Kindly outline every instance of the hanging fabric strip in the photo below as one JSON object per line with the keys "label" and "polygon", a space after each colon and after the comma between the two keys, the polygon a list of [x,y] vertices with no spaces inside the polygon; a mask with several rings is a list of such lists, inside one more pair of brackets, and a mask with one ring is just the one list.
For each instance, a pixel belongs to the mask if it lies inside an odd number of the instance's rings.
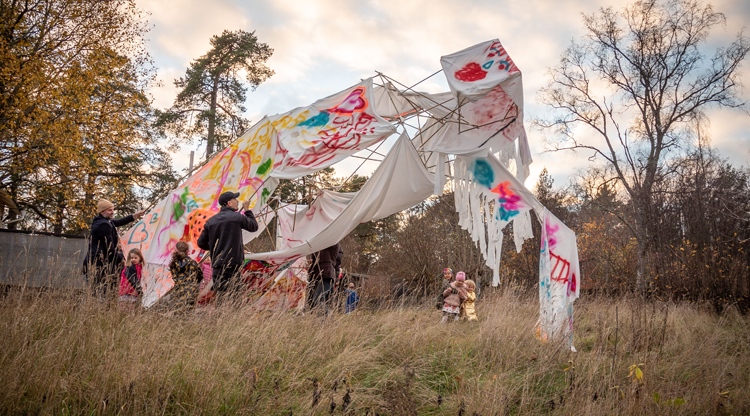
{"label": "hanging fabric strip", "polygon": [[499,277],[499,273],[501,261],[501,255],[503,236],[503,232],[498,230],[499,236],[499,240],[494,246],[496,251],[495,256],[495,262],[492,268],[493,272],[492,286],[497,287],[500,281]]}
{"label": "hanging fabric strip", "polygon": [[513,227],[514,241],[517,253],[521,252],[524,242],[528,239],[532,238],[533,234],[531,222],[531,217],[530,212],[525,212],[518,215],[513,221]]}
{"label": "hanging fabric strip", "polygon": [[437,161],[435,173],[435,185],[434,194],[439,196],[443,196],[443,191],[445,184],[445,164],[446,154],[437,152]]}
{"label": "hanging fabric strip", "polygon": [[546,341],[553,340],[557,342],[562,342],[569,348],[573,346],[573,302],[578,298],[580,291],[580,272],[576,239],[575,234],[550,212],[544,208],[543,212],[542,243],[540,251],[540,309],[539,332],[540,338]]}
{"label": "hanging fabric strip", "polygon": [[484,253],[483,252],[487,267],[494,268],[496,251],[495,249],[496,235],[496,230],[491,209],[491,201],[486,197],[483,208],[484,214],[484,223],[487,229],[487,247]]}

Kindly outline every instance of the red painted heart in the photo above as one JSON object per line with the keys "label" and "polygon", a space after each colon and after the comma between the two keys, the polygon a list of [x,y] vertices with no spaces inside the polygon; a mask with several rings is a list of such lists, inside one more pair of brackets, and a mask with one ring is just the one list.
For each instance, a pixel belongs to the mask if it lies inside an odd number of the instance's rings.
{"label": "red painted heart", "polygon": [[472,82],[480,80],[485,78],[487,74],[487,71],[483,70],[479,64],[475,62],[470,62],[462,68],[455,73],[454,76],[457,80],[467,82]]}

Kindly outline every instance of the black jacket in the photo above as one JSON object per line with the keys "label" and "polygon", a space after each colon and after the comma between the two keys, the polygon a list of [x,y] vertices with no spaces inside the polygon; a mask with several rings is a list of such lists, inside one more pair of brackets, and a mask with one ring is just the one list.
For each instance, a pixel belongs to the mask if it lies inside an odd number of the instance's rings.
{"label": "black jacket", "polygon": [[252,212],[248,210],[242,215],[230,207],[224,206],[219,212],[207,220],[203,230],[197,241],[197,246],[210,252],[213,268],[226,268],[240,266],[244,263],[244,249],[242,239],[242,229],[253,232],[258,230],[258,224]]}
{"label": "black jacket", "polygon": [[122,254],[118,253],[118,247],[119,237],[115,227],[123,226],[135,220],[132,214],[120,219],[114,219],[110,220],[99,214],[92,220],[88,251],[84,261],[84,271],[89,263],[98,267],[102,267],[106,264],[111,266],[123,260]]}
{"label": "black jacket", "polygon": [[311,255],[312,263],[308,271],[308,275],[311,282],[322,278],[325,279],[335,279],[335,266],[340,247],[338,243]]}

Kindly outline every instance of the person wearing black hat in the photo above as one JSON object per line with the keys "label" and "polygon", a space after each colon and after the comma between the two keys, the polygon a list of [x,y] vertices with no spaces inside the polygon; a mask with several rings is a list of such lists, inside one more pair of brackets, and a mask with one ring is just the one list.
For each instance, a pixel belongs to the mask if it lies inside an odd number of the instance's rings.
{"label": "person wearing black hat", "polygon": [[242,205],[244,215],[237,212],[239,204],[238,198],[240,194],[232,192],[224,192],[219,197],[218,201],[221,207],[219,212],[207,220],[203,230],[197,241],[197,245],[202,249],[209,251],[212,262],[213,282],[213,289],[218,296],[226,293],[233,283],[235,276],[239,274],[244,261],[244,248],[242,240],[242,230],[253,232],[258,230],[258,224],[253,213],[248,208],[250,201],[245,201]]}

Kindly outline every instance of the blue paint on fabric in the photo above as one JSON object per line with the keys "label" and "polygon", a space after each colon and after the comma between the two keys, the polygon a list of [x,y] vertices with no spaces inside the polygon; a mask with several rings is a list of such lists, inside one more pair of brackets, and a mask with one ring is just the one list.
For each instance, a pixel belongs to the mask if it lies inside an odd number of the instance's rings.
{"label": "blue paint on fabric", "polygon": [[330,118],[330,114],[325,111],[321,111],[320,113],[313,117],[299,124],[298,126],[309,127],[314,127],[325,126],[328,122]]}
{"label": "blue paint on fabric", "polygon": [[473,170],[473,174],[475,178],[479,183],[487,188],[492,189],[494,181],[494,172],[490,164],[484,160],[477,159],[474,164]]}

